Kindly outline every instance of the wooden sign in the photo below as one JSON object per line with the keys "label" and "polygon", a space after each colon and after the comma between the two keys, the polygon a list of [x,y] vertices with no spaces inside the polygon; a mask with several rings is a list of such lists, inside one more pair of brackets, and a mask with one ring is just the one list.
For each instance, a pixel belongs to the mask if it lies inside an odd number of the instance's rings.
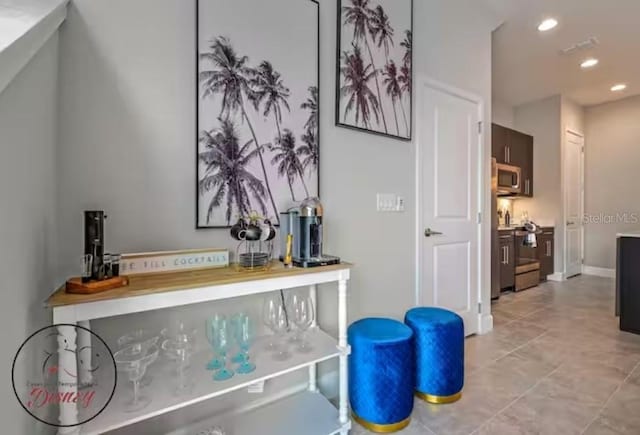
{"label": "wooden sign", "polygon": [[229,251],[224,249],[202,249],[198,250],[167,251],[143,253],[123,254],[120,263],[120,275],[133,275],[155,273],[160,273],[225,267],[229,267]]}

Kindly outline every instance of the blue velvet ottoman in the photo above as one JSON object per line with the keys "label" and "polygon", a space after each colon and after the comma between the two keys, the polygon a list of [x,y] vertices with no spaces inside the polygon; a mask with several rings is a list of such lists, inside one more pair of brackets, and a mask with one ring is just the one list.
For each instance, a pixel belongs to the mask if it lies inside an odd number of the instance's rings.
{"label": "blue velvet ottoman", "polygon": [[348,330],[348,341],[351,347],[351,353],[349,357],[349,392],[352,414],[355,420],[364,427],[374,432],[385,433],[398,431],[409,425],[413,406],[415,379],[415,365],[413,335],[412,330],[402,323],[394,320],[381,318],[366,318],[353,323]]}
{"label": "blue velvet ottoman", "polygon": [[439,308],[415,308],[408,311],[405,316],[405,323],[414,331],[414,336],[416,363],[416,396],[428,402],[438,404],[455,402],[461,398],[464,381],[464,327],[462,318],[453,312]]}

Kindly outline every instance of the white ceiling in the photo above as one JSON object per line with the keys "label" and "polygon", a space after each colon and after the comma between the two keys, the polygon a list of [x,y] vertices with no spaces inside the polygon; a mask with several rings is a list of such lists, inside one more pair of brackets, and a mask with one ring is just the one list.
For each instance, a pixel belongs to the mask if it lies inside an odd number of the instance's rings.
{"label": "white ceiling", "polygon": [[[562,94],[585,106],[598,104],[640,93],[640,0],[488,0],[497,13],[504,19],[503,25],[494,32],[493,61],[493,95],[498,100],[514,106],[558,94]],[[563,56],[559,56],[559,51],[591,37],[597,37],[600,44],[592,49]],[[560,22],[557,28],[545,33],[537,32],[537,25],[546,17],[554,17]],[[587,57],[597,57],[601,62],[591,70],[582,70],[579,63]],[[626,91],[615,93],[609,91],[612,85],[620,82],[629,84]]]}

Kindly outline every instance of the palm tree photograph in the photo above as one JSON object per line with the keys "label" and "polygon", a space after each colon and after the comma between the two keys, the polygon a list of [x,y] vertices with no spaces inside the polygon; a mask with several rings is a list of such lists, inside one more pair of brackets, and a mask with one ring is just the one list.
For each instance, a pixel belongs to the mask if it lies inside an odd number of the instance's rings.
{"label": "palm tree photograph", "polygon": [[[240,218],[256,213],[278,224],[280,214],[308,197],[318,196],[319,178],[319,114],[318,3],[314,0],[272,0],[265,2],[250,0],[198,0],[198,72],[197,228],[227,228]],[[255,32],[265,36],[256,41]],[[293,42],[290,34],[296,34]]]}
{"label": "palm tree photograph", "polygon": [[413,0],[338,0],[339,25],[338,30],[338,49],[336,91],[336,125],[365,131],[410,141],[412,134],[412,64]]}

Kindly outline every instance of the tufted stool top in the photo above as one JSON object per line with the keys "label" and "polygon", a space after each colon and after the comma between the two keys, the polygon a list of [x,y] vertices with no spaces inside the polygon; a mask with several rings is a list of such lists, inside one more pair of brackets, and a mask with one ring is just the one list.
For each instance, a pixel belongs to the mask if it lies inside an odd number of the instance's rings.
{"label": "tufted stool top", "polygon": [[413,334],[410,328],[398,321],[384,318],[366,318],[355,322],[350,326],[348,331],[349,339],[352,345],[362,341],[363,342],[378,343],[376,344],[395,343],[410,340]]}
{"label": "tufted stool top", "polygon": [[458,324],[462,322],[461,317],[455,313],[445,309],[434,307],[418,307],[408,311],[406,315],[405,320],[408,324],[411,323],[417,326],[419,325],[421,330],[430,330],[437,329],[443,325],[452,324]]}

